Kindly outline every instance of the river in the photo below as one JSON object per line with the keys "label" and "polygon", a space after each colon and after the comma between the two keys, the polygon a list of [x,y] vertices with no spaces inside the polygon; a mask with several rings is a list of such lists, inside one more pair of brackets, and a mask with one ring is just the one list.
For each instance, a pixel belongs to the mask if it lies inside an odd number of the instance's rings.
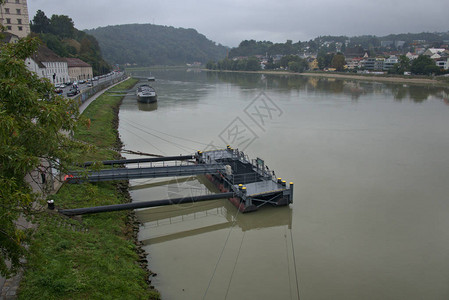
{"label": "river", "polygon": [[[138,210],[137,215],[142,223],[139,236],[148,254],[150,269],[158,274],[151,281],[166,299],[449,299],[449,183],[449,89],[438,87],[357,81],[312,77],[202,72],[195,70],[154,70],[154,86],[158,93],[158,103],[149,105],[138,104],[135,97],[126,97],[121,107],[119,131],[125,149],[165,155],[191,154],[198,150],[224,148],[227,144],[244,151],[252,158],[261,157],[277,176],[295,183],[293,204],[288,207],[262,207],[255,213],[241,214],[225,200]],[[214,189],[200,177],[132,180],[130,193],[134,201],[174,198],[185,195],[200,195]]]}

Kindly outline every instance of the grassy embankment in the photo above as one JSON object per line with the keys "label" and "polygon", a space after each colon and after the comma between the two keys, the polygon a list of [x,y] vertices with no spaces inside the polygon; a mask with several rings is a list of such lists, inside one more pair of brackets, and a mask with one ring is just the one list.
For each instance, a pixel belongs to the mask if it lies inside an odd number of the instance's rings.
{"label": "grassy embankment", "polygon": [[[41,218],[34,240],[30,246],[30,255],[19,292],[19,299],[156,299],[160,297],[158,292],[149,288],[149,273],[145,267],[144,255],[135,242],[135,223],[132,213],[124,211],[89,215],[78,218],[67,218],[54,213]],[[82,128],[75,133],[75,138],[97,146],[99,150],[89,155],[81,154],[78,161],[116,159],[119,154],[105,148],[118,147],[120,143],[117,133],[118,113],[121,98],[104,94],[89,105],[83,114],[92,121],[90,128]],[[73,208],[129,202],[127,181],[113,182],[107,182],[96,184],[64,184],[56,195],[52,196],[58,208]],[[113,88],[117,90],[128,89],[135,84],[136,80],[129,80]]]}

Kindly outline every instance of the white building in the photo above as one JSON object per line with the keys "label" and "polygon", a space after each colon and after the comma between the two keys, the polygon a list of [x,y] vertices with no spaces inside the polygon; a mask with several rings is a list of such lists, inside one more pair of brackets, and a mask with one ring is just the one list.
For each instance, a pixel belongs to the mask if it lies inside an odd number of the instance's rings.
{"label": "white building", "polygon": [[399,58],[394,55],[391,55],[389,58],[385,59],[384,63],[383,64],[383,70],[389,71],[395,64],[399,62]]}
{"label": "white building", "polygon": [[409,51],[406,55],[407,58],[409,58],[409,60],[413,60],[419,57],[418,56],[417,54],[413,54],[410,52]]}
{"label": "white building", "polygon": [[20,38],[26,37],[30,32],[30,25],[27,4],[27,0],[5,0],[4,4],[0,5],[0,23],[6,27],[6,31],[16,35]]}
{"label": "white building", "polygon": [[[445,52],[445,49],[443,48],[430,48],[426,50],[423,54],[424,55],[430,56],[431,57],[436,55],[440,56],[441,54],[441,53]],[[438,58],[440,57],[435,57]]]}
{"label": "white building", "polygon": [[436,65],[441,68],[445,70],[448,70],[449,68],[449,58],[445,58],[447,59],[441,59],[436,61]]}
{"label": "white building", "polygon": [[70,81],[69,79],[68,66],[66,59],[62,58],[57,55],[52,51],[45,46],[41,45],[36,53],[29,58],[26,59],[25,62],[27,66],[30,71],[34,71],[39,77],[44,78],[48,78],[52,83],[57,84],[66,82]]}

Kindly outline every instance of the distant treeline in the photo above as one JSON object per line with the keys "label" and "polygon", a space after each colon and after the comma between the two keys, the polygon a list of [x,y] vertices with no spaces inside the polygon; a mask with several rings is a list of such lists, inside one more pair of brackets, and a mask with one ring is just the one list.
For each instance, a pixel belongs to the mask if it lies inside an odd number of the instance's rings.
{"label": "distant treeline", "polygon": [[221,45],[216,45],[215,43],[193,29],[175,28],[170,26],[166,26],[147,24],[129,24],[125,25],[121,25],[102,27],[85,31],[96,37],[106,60],[114,64],[127,65],[147,66],[162,65],[178,65],[196,62],[205,63],[210,60],[217,60],[226,56],[227,48]]}
{"label": "distant treeline", "polygon": [[[262,69],[261,61],[257,57],[253,56],[248,58],[234,59],[225,58],[216,62],[210,61],[206,64],[206,68],[212,70],[223,70],[246,71],[257,71]],[[264,62],[264,69],[274,69],[283,68],[288,69],[294,72],[298,72],[300,73],[308,69],[308,64],[307,60],[303,59],[296,55],[285,55],[278,61],[274,62],[273,58],[269,57],[267,62]]]}
{"label": "distant treeline", "polygon": [[104,74],[110,71],[111,67],[102,57],[99,45],[95,37],[75,28],[72,19],[64,15],[53,15],[49,19],[42,10],[38,10],[32,21],[30,23],[31,30],[33,34],[38,35],[46,46],[61,57],[67,57],[78,58],[86,62],[92,66],[94,75]]}
{"label": "distant treeline", "polygon": [[[400,50],[405,53],[408,51],[414,52],[414,48],[424,43],[430,47],[439,47],[443,44],[447,44],[449,40],[449,32],[444,33],[421,33],[393,34],[381,37],[370,35],[352,37],[342,36],[321,36],[309,41],[299,41],[295,42],[288,40],[284,43],[274,43],[270,41],[243,40],[238,47],[232,48],[229,52],[228,57],[231,58],[261,55],[265,56],[282,55],[325,52],[323,53],[333,52],[335,53],[339,52],[344,53],[347,48],[361,47],[367,51],[369,55],[374,55],[383,51],[392,50]],[[384,41],[393,42],[390,44],[382,46]],[[399,41],[404,42],[398,44]]]}

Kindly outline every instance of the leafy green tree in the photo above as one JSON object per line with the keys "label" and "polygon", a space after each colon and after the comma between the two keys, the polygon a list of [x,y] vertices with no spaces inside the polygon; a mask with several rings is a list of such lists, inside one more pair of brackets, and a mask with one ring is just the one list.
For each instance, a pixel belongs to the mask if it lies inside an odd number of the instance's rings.
{"label": "leafy green tree", "polygon": [[420,55],[419,57],[412,61],[411,66],[411,71],[413,74],[424,75],[439,74],[440,70],[438,66],[436,66],[435,61],[428,56],[424,55]]}
{"label": "leafy green tree", "polygon": [[270,56],[268,59],[266,66],[265,64],[265,69],[276,69],[280,67],[280,64],[278,63],[274,63],[273,57]]}
{"label": "leafy green tree", "polygon": [[213,61],[208,61],[206,64],[206,69],[213,70],[217,68],[217,66],[215,62]]}
{"label": "leafy green tree", "polygon": [[[52,15],[51,19],[46,18],[44,13],[38,10],[32,24],[31,29],[34,34],[37,34],[46,46],[60,56],[65,57],[75,57],[84,61],[92,66],[94,75],[98,75],[106,73],[110,71],[111,67],[102,57],[98,41],[92,36],[82,31],[77,30],[74,26],[72,19],[67,16],[61,15]],[[127,49],[119,54],[128,57],[133,57],[129,53],[129,49]],[[73,46],[79,44],[79,50]],[[39,30],[45,26],[46,30]],[[43,24],[47,24],[47,20],[49,22],[48,26]]]}
{"label": "leafy green tree", "polygon": [[31,31],[37,33],[48,33],[50,30],[50,19],[46,16],[44,12],[40,10],[38,10],[32,21],[30,25]]}
{"label": "leafy green tree", "polygon": [[39,35],[43,43],[50,49],[58,55],[62,57],[66,57],[70,54],[69,53],[66,48],[64,43],[55,35],[51,33],[44,33]]}
{"label": "leafy green tree", "polygon": [[401,55],[398,60],[398,63],[395,64],[389,72],[389,73],[396,74],[404,74],[404,72],[409,71],[410,71],[411,64],[410,60],[407,56],[403,55]]}
{"label": "leafy green tree", "polygon": [[[36,38],[27,37],[19,40],[16,44],[0,44],[0,198],[1,202],[0,209],[0,275],[7,276],[14,274],[21,265],[20,259],[26,254],[25,243],[29,240],[30,236],[26,230],[17,226],[15,222],[20,216],[30,219],[35,213],[32,203],[37,200],[38,195],[34,194],[25,176],[38,167],[43,160],[53,163],[53,167],[62,168],[70,161],[76,147],[82,147],[71,140],[64,132],[70,132],[78,125],[79,115],[77,107],[73,101],[54,94],[52,84],[46,79],[42,79],[27,69],[24,61],[37,50],[38,42]],[[11,262],[10,266],[6,265],[6,261]]]}
{"label": "leafy green tree", "polygon": [[288,64],[289,71],[290,70],[294,72],[301,73],[305,71],[307,67],[307,64],[303,64],[305,63],[302,61],[290,61]]}
{"label": "leafy green tree", "polygon": [[247,59],[246,66],[246,70],[251,71],[257,71],[261,69],[260,63],[258,59],[255,57],[251,57]]}
{"label": "leafy green tree", "polygon": [[62,38],[73,38],[75,33],[75,30],[74,23],[70,17],[63,15],[52,15],[51,19],[50,20],[50,32]]}
{"label": "leafy green tree", "polygon": [[336,70],[340,72],[344,70],[344,67],[346,63],[345,60],[345,56],[343,55],[344,54],[338,53],[332,57],[331,66],[336,69]]}
{"label": "leafy green tree", "polygon": [[335,54],[333,53],[325,53],[324,51],[320,51],[317,56],[318,64],[319,69],[323,70],[322,69],[331,67],[332,63],[332,60]]}

